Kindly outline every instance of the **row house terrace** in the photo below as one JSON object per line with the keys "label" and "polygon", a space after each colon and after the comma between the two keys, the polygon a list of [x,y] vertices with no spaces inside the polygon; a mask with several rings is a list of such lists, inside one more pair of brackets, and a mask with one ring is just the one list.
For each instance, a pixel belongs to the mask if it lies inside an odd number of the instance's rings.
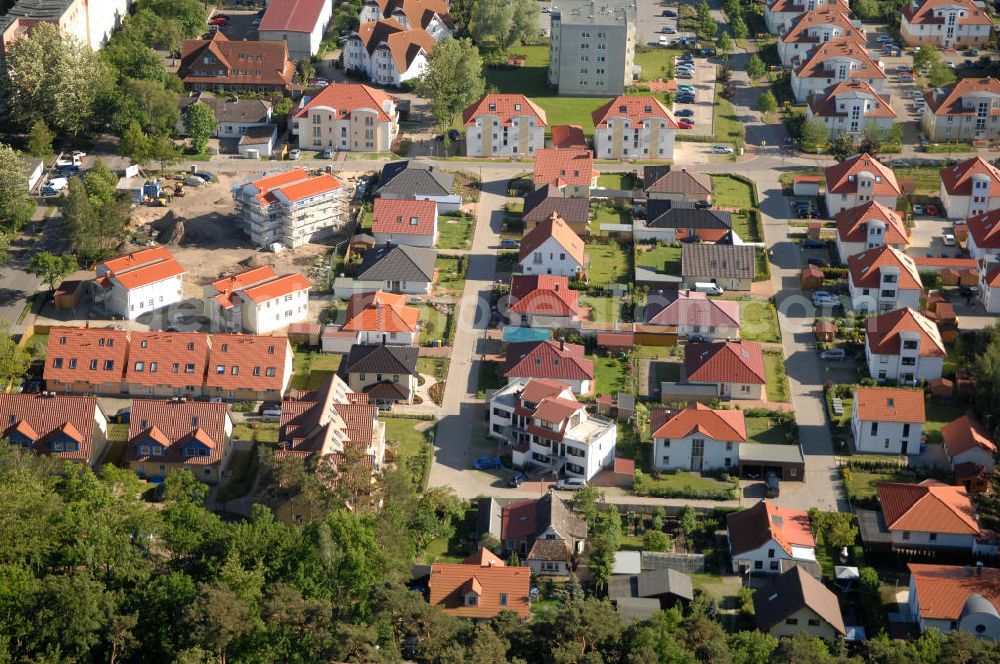
{"label": "row house terrace", "polygon": [[198,91],[291,92],[296,64],[289,59],[287,44],[282,41],[229,41],[221,31],[216,31],[210,39],[184,40],[181,49],[181,60],[177,74],[183,82],[186,88]]}
{"label": "row house terrace", "polygon": [[50,392],[38,394],[0,394],[0,427],[3,427],[2,437],[22,450],[49,455],[60,459],[92,465],[102,459],[106,448],[108,421],[95,396],[78,396],[60,395]]}
{"label": "row house terrace", "polygon": [[226,404],[192,401],[181,397],[168,400],[138,399],[132,402],[129,424],[129,436],[125,457],[129,466],[140,478],[161,480],[174,470],[189,470],[198,480],[210,483],[218,483],[232,453],[231,441],[233,422]]}

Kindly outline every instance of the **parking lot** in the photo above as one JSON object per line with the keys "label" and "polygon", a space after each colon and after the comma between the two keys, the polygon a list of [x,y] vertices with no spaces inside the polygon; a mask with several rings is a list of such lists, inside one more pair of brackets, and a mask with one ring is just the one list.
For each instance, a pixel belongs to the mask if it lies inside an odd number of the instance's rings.
{"label": "parking lot", "polygon": [[694,129],[678,130],[689,134],[710,136],[713,132],[713,119],[716,73],[716,65],[705,58],[700,56],[695,56],[693,61],[695,66],[694,76],[690,79],[677,78],[678,84],[686,84],[695,86],[695,103],[674,103],[674,111],[693,110],[693,118],[686,118],[678,117],[678,119],[694,119]]}

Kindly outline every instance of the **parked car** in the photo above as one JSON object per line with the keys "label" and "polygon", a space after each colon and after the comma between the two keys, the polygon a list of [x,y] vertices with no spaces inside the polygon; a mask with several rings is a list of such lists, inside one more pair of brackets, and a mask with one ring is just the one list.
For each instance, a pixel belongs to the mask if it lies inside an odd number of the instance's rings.
{"label": "parked car", "polygon": [[943,244],[946,246],[956,246],[956,240],[954,235],[950,233],[943,234]]}
{"label": "parked car", "polygon": [[473,468],[480,470],[485,470],[503,467],[499,457],[489,456],[479,456],[473,463]]}
{"label": "parked car", "polygon": [[979,288],[976,286],[972,286],[961,284],[959,287],[960,293],[962,296],[967,297],[977,296],[979,292]]}
{"label": "parked car", "polygon": [[921,204],[914,204],[912,207],[912,211],[914,215],[924,215],[924,206]]}
{"label": "parked car", "polygon": [[968,49],[962,52],[962,54],[969,57],[978,57],[980,52],[976,49]]}
{"label": "parked car", "polygon": [[892,46],[887,46],[883,48],[882,53],[884,55],[892,57],[898,57],[902,55],[902,51],[898,47]]}
{"label": "parked car", "polygon": [[508,478],[508,485],[515,488],[520,486],[527,478],[525,474],[519,471],[514,471]]}
{"label": "parked car", "polygon": [[802,243],[802,247],[807,249],[814,248],[826,248],[826,242],[822,240],[818,239],[805,239]]}
{"label": "parked car", "polygon": [[824,361],[841,361],[846,360],[846,350],[839,348],[831,348],[820,353],[820,359]]}
{"label": "parked car", "polygon": [[513,239],[505,238],[500,241],[500,247],[504,249],[518,249],[520,246],[520,241]]}
{"label": "parked car", "polygon": [[694,127],[693,122],[686,120],[678,120],[678,127],[681,129],[693,129]]}
{"label": "parked car", "polygon": [[889,42],[893,41],[894,38],[890,35],[883,33],[876,35],[876,41],[880,43]]}
{"label": "parked car", "polygon": [[43,196],[52,196],[56,195],[68,186],[68,179],[64,177],[56,177],[45,182],[42,187],[41,192]]}
{"label": "parked car", "polygon": [[944,63],[946,67],[951,69],[955,69],[956,67],[955,63],[950,61],[945,61]]}
{"label": "parked car", "polygon": [[713,340],[711,338],[701,334],[694,333],[687,335],[687,343],[709,343]]}
{"label": "parked car", "polygon": [[322,158],[327,159],[333,158],[335,153],[335,151],[331,148],[327,148],[322,151]]}
{"label": "parked car", "polygon": [[669,26],[664,26],[661,30],[660,32],[664,34],[677,34],[677,30]]}
{"label": "parked car", "polygon": [[693,117],[695,112],[691,109],[681,109],[673,114],[677,117]]}
{"label": "parked car", "polygon": [[826,268],[830,267],[830,261],[820,258],[816,258],[814,257],[807,260],[807,264],[815,266],[822,268]]}
{"label": "parked car", "polygon": [[686,104],[690,104],[695,103],[695,97],[692,95],[680,95],[675,98],[676,103]]}
{"label": "parked car", "polygon": [[709,47],[703,47],[700,52],[702,56],[709,57],[716,55],[716,49]]}
{"label": "parked car", "polygon": [[568,478],[558,480],[555,486],[557,490],[562,490],[573,491],[585,488],[587,484],[585,480],[581,478],[570,477]]}
{"label": "parked car", "polygon": [[693,79],[694,76],[692,72],[685,70],[681,70],[676,73],[676,78],[681,79]]}
{"label": "parked car", "polygon": [[912,69],[909,65],[901,64],[897,66],[897,72],[901,73],[906,72],[912,73]]}
{"label": "parked car", "polygon": [[300,159],[301,155],[301,151],[297,148],[289,151],[288,156],[288,160],[296,160]]}
{"label": "parked car", "polygon": [[938,216],[938,211],[936,205],[929,204],[925,206],[925,214],[932,216]]}
{"label": "parked car", "polygon": [[712,148],[712,152],[716,154],[733,154],[734,150],[731,146],[718,145],[714,145]]}
{"label": "parked car", "polygon": [[209,21],[209,25],[220,26],[224,26],[228,24],[229,20],[228,18],[221,16],[213,18]]}
{"label": "parked car", "polygon": [[899,74],[898,80],[901,82],[910,82],[914,81],[914,76],[908,72],[904,72]]}
{"label": "parked car", "polygon": [[780,494],[780,484],[777,475],[773,472],[768,472],[765,478],[765,494],[767,498],[777,498]]}
{"label": "parked car", "polygon": [[677,12],[673,10],[666,9],[661,12],[662,17],[677,17]]}
{"label": "parked car", "polygon": [[706,209],[712,207],[712,202],[706,200],[695,201],[694,205],[695,209]]}

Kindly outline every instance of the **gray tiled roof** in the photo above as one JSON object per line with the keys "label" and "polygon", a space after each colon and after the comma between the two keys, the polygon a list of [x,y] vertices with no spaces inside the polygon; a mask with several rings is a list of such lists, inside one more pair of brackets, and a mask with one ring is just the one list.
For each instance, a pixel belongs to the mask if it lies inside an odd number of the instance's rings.
{"label": "gray tiled roof", "polygon": [[754,592],[753,599],[755,618],[759,629],[767,630],[803,608],[808,607],[840,634],[847,633],[837,596],[820,581],[809,575],[803,568],[796,566]]}
{"label": "gray tiled roof", "polygon": [[643,184],[646,192],[659,193],[671,193],[706,197],[712,194],[712,184],[711,177],[707,174],[677,169],[667,165],[644,166],[643,177]]}
{"label": "gray tiled roof", "polygon": [[693,203],[682,201],[652,199],[648,201],[646,226],[650,228],[716,229],[723,230],[731,229],[732,225],[731,212],[708,208],[696,209]]}
{"label": "gray tiled roof", "polygon": [[391,346],[354,344],[343,361],[341,374],[356,373],[411,374],[415,373],[419,350],[416,346]]}
{"label": "gray tiled roof", "polygon": [[587,224],[589,219],[589,198],[566,198],[561,190],[551,185],[546,185],[531,192],[524,197],[523,218],[525,222],[539,222],[550,217],[553,211],[557,212],[564,220],[571,224]]}
{"label": "gray tiled roof", "polygon": [[396,281],[429,282],[433,281],[435,264],[437,252],[433,249],[414,247],[403,245],[381,245],[369,249],[365,254],[359,272],[355,278],[359,281]]}
{"label": "gray tiled roof", "polygon": [[748,245],[692,244],[685,244],[682,249],[681,264],[681,272],[683,276],[708,276],[728,278],[753,278],[755,270],[755,247]]}
{"label": "gray tiled roof", "polygon": [[203,103],[212,108],[218,123],[237,123],[258,124],[267,123],[271,106],[270,102],[256,99],[222,98],[213,96],[207,92],[199,95],[191,95],[180,99],[178,104],[182,113],[191,105],[195,103]]}
{"label": "gray tiled roof", "polygon": [[537,502],[537,533],[541,533],[551,525],[563,538],[587,539],[587,528],[586,519],[569,509],[560,497],[551,491]]}
{"label": "gray tiled roof", "polygon": [[693,587],[691,577],[685,574],[669,568],[665,568],[643,572],[637,575],[626,575],[614,576],[608,580],[608,596],[612,598],[659,598],[669,594],[691,601],[693,597]]}
{"label": "gray tiled roof", "polygon": [[404,160],[386,163],[382,169],[376,194],[409,195],[423,195],[444,196],[453,194],[454,175],[450,173],[444,173],[433,165],[412,160]]}

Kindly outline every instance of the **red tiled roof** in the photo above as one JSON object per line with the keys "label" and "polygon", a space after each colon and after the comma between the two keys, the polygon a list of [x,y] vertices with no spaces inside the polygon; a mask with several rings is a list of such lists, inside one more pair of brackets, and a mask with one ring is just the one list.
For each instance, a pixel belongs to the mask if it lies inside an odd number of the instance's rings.
{"label": "red tiled roof", "polygon": [[419,313],[417,308],[405,305],[406,296],[380,291],[354,294],[350,299],[346,311],[346,321],[341,329],[347,331],[412,332],[416,332]]}
{"label": "red tiled roof", "polygon": [[916,25],[931,24],[943,24],[944,19],[934,15],[934,10],[938,8],[958,6],[965,10],[965,17],[956,18],[957,25],[992,25],[989,15],[983,10],[976,6],[972,0],[924,0],[924,2],[915,8],[912,3],[906,3],[902,9],[902,14],[910,24]]}
{"label": "red tiled roof", "polygon": [[557,424],[562,422],[584,407],[584,406],[573,398],[555,397],[548,397],[539,402],[532,414],[532,418],[537,418],[545,422],[553,423]]}
{"label": "red tiled roof", "polygon": [[553,147],[559,149],[587,149],[587,144],[584,132],[580,125],[556,125],[551,127]]}
{"label": "red tiled roof", "polygon": [[803,14],[793,22],[792,26],[781,39],[784,43],[819,43],[819,37],[810,36],[807,31],[811,28],[833,25],[843,29],[844,35],[835,39],[849,39],[859,43],[863,48],[866,43],[864,32],[853,25],[847,15],[847,10],[843,7],[832,5],[824,5]]}
{"label": "red tiled roof", "polygon": [[[96,415],[99,411],[96,397],[88,396],[48,395],[23,393],[19,394],[0,393],[0,426],[5,427],[1,434],[16,444],[25,439],[33,443],[32,449],[39,453],[49,454],[66,459],[87,459],[91,458]],[[64,451],[52,451],[52,443],[62,436],[66,436],[79,445],[79,450]],[[20,434],[20,441],[14,433]]]}
{"label": "red tiled roof", "polygon": [[929,532],[964,535],[979,535],[980,529],[973,504],[964,487],[947,485],[935,480],[926,480],[918,484],[890,482],[878,482],[876,487],[886,524],[890,530]]}
{"label": "red tiled roof", "polygon": [[[227,404],[185,400],[135,399],[132,404],[129,428],[129,441],[126,453],[127,460],[132,461],[162,460],[174,463],[210,464],[221,461],[227,437],[228,408]],[[140,446],[150,444],[150,437],[166,448],[162,456],[153,456],[141,453]],[[191,442],[197,442],[197,446],[209,450],[206,455],[185,455],[184,450]]]}
{"label": "red tiled roof", "polygon": [[521,342],[509,344],[505,362],[500,371],[507,378],[543,378],[561,380],[594,380],[594,361],[585,358],[583,345],[544,340],[537,342]]}
{"label": "red tiled roof", "polygon": [[155,247],[137,251],[130,254],[100,263],[97,267],[97,273],[101,279],[115,279],[126,289],[132,289],[148,285],[184,274],[185,270],[176,261],[170,252],[165,247]]}
{"label": "red tiled roof", "polygon": [[212,334],[206,381],[208,387],[229,390],[282,391],[285,386],[284,382],[289,344],[287,337],[234,334]]}
{"label": "red tiled roof", "polygon": [[[216,31],[210,40],[184,40],[178,76],[187,84],[234,85],[263,85],[287,88],[291,85],[296,63],[289,60],[287,44],[283,41],[229,41],[221,31]],[[203,59],[211,56],[215,61],[206,65]],[[219,70],[226,72],[224,76],[216,75]]]}
{"label": "red tiled roof", "polygon": [[736,555],[756,549],[773,539],[787,554],[791,555],[793,546],[815,548],[815,542],[811,529],[808,513],[804,511],[778,507],[765,499],[747,509],[727,515],[727,525],[732,553]]}
{"label": "red tiled roof", "polygon": [[[428,584],[430,592],[429,603],[441,607],[447,613],[461,617],[480,618],[489,618],[504,610],[510,610],[527,619],[529,613],[529,596],[531,570],[526,567],[507,567],[494,556],[480,564],[433,564]],[[475,592],[478,596],[476,606],[466,606],[466,593]]]}
{"label": "red tiled roof", "polygon": [[872,200],[861,205],[846,209],[837,214],[835,218],[838,236],[841,242],[852,243],[863,243],[867,241],[867,233],[866,224],[870,221],[878,221],[886,224],[883,238],[886,244],[895,244],[908,245],[910,240],[910,232],[905,226],[901,217],[898,213],[876,201]]}
{"label": "red tiled roof", "polygon": [[523,94],[511,94],[489,93],[476,102],[467,107],[463,112],[463,121],[466,126],[474,125],[477,117],[482,116],[497,116],[502,126],[511,126],[514,118],[529,116],[535,118],[537,126],[543,127],[547,126],[545,110]]}
{"label": "red tiled roof", "polygon": [[949,457],[953,457],[974,448],[980,448],[992,455],[996,455],[997,447],[982,424],[970,415],[964,415],[945,425],[941,430],[943,445]]}
{"label": "red tiled roof", "polygon": [[965,222],[969,235],[977,247],[984,249],[1000,249],[1000,212],[1000,208],[986,213],[968,218]]}
{"label": "red tiled roof", "polygon": [[502,507],[501,516],[501,540],[505,541],[513,539],[532,537],[536,532],[537,509],[537,501],[533,500],[522,501]]}
{"label": "red tiled roof", "polygon": [[84,328],[55,327],[50,330],[45,362],[44,377],[45,381],[57,381],[62,383],[83,382],[94,384],[111,383],[120,384],[124,376],[128,349],[129,332],[121,330]]}
{"label": "red tiled roof", "polygon": [[555,397],[570,389],[568,385],[559,381],[539,378],[531,378],[525,385],[520,395],[521,401],[539,402],[546,398]]}
{"label": "red tiled roof", "polygon": [[199,393],[203,384],[209,353],[209,335],[201,333],[172,332],[144,332],[134,331],[130,336],[125,383],[149,386],[166,386],[183,389],[190,387]]}
{"label": "red tiled roof", "polygon": [[392,16],[400,12],[404,15],[410,25],[427,29],[435,13],[447,26],[452,27],[448,4],[443,0],[376,0],[376,4],[380,7],[383,16]]}
{"label": "red tiled roof", "polygon": [[965,607],[970,595],[981,595],[1000,612],[1000,569],[988,567],[976,568],[975,572],[970,567],[955,565],[921,564],[909,563],[908,568],[913,578],[921,617],[927,619],[958,621],[963,617]]}
{"label": "red tiled roof", "polygon": [[671,300],[648,320],[649,325],[679,325],[725,327],[739,327],[740,323],[739,303],[735,301],[711,299],[704,293],[687,290],[681,290],[668,294]]}
{"label": "red tiled roof", "polygon": [[846,117],[847,111],[838,110],[838,98],[863,96],[871,98],[876,106],[872,109],[863,113],[865,118],[896,118],[897,114],[889,102],[888,96],[881,96],[867,81],[859,80],[841,82],[829,88],[822,93],[810,95],[808,101],[810,107],[813,114],[822,117]]}
{"label": "red tiled roof", "polygon": [[[857,176],[864,171],[870,173],[876,178],[881,177],[881,182],[874,181],[871,190],[871,196],[899,196],[901,191],[894,173],[891,169],[872,157],[867,152],[851,158],[825,169],[826,192],[836,194],[857,193],[858,189]],[[854,182],[849,178],[855,176]]]}
{"label": "red tiled roof", "polygon": [[554,184],[560,188],[565,185],[582,186],[589,186],[596,173],[593,167],[593,156],[589,150],[540,149],[536,153],[534,167],[533,180],[536,186],[548,184]]}
{"label": "red tiled roof", "polygon": [[359,38],[370,54],[374,54],[377,48],[384,44],[388,49],[398,71],[402,73],[408,70],[417,54],[422,50],[429,55],[433,52],[435,42],[433,37],[422,28],[406,28],[394,19],[381,19],[360,25],[357,32],[348,38]]}
{"label": "red tiled roof", "polygon": [[685,368],[688,381],[695,382],[758,384],[766,384],[763,354],[761,346],[756,343],[745,341],[726,341],[728,342],[687,344],[685,348]]}
{"label": "red tiled roof", "polygon": [[551,217],[537,223],[535,227],[526,233],[521,240],[519,252],[519,262],[523,262],[529,257],[551,237],[564,249],[566,253],[582,266],[585,260],[585,247],[583,241],[561,217],[554,213]]}
{"label": "red tiled roof", "polygon": [[882,245],[848,257],[848,269],[851,283],[857,288],[880,288],[882,269],[890,267],[898,268],[899,277],[897,287],[901,290],[923,290],[923,285],[913,259],[901,251],[888,245]]}
{"label": "red tiled roof", "polygon": [[678,128],[677,122],[670,111],[657,98],[650,96],[617,96],[591,113],[595,128],[607,127],[609,118],[625,118],[635,125],[641,124],[652,119],[659,119],[666,120],[667,128]]}
{"label": "red tiled roof", "polygon": [[386,233],[412,235],[433,235],[435,231],[435,225],[437,217],[437,204],[431,200],[398,200],[379,197],[374,200],[372,233]]}
{"label": "red tiled roof", "polygon": [[568,278],[563,276],[545,275],[516,275],[511,278],[510,297],[511,305],[507,308],[512,313],[555,316],[576,316],[579,312],[579,292],[569,289]]}
{"label": "red tiled roof", "polygon": [[[1000,80],[991,77],[981,78],[970,78],[961,78],[951,86],[939,89],[931,89],[924,93],[924,98],[933,114],[937,116],[958,115],[974,115],[978,110],[973,106],[963,108],[962,99],[966,94],[975,93],[986,93],[994,95],[1000,95]],[[991,115],[999,115],[1000,111],[992,108]],[[941,94],[937,94],[940,89]]]}
{"label": "red tiled roof", "polygon": [[747,442],[747,437],[744,416],[741,411],[729,410],[714,410],[703,404],[698,403],[671,414],[664,410],[653,411],[658,417],[661,413],[666,419],[658,422],[654,417],[652,438],[684,438],[696,432],[717,441],[730,442]]}
{"label": "red tiled roof", "polygon": [[255,303],[266,302],[302,290],[310,289],[311,285],[306,277],[297,273],[292,273],[279,276],[270,266],[264,266],[233,275],[213,282],[212,286],[218,293],[214,298],[222,307],[229,308],[236,304],[236,295],[241,293]]}
{"label": "red tiled roof", "polygon": [[[987,272],[985,278],[986,285],[990,287],[996,287],[1000,286],[1000,264],[996,263],[993,263]],[[985,260],[981,262],[985,265]]]}
{"label": "red tiled roof", "polygon": [[859,420],[866,421],[910,423],[924,423],[926,419],[925,413],[924,394],[922,390],[895,388],[867,387],[858,387],[855,396]]}
{"label": "red tiled roof", "polygon": [[388,121],[392,120],[385,109],[387,102],[395,102],[396,98],[380,90],[358,83],[331,83],[309,100],[307,104],[296,112],[295,117],[302,117],[307,115],[310,110],[318,108],[335,110],[337,119],[347,119],[356,111],[367,110],[376,112],[378,121]]}
{"label": "red tiled roof", "polygon": [[[801,14],[805,12],[806,8],[803,0],[776,0],[772,3],[769,3],[769,10],[773,13],[788,13]],[[824,4],[816,3],[820,6],[832,5],[837,6],[844,12],[849,12],[850,10],[847,0],[837,0],[834,2],[828,2]]]}
{"label": "red tiled roof", "polygon": [[870,317],[867,322],[866,335],[868,346],[872,354],[899,355],[901,347],[900,332],[918,332],[920,343],[920,357],[938,356],[943,358],[947,353],[937,326],[921,314],[909,307]]}
{"label": "red tiled roof", "polygon": [[956,274],[960,274],[965,271],[971,270],[975,271],[977,264],[975,259],[969,258],[943,257],[927,256],[915,256],[911,258],[917,267],[932,267],[954,270]]}
{"label": "red tiled roof", "polygon": [[279,31],[312,33],[318,24],[325,6],[328,0],[271,0],[258,28],[258,31]]}
{"label": "red tiled roof", "polygon": [[598,346],[621,348],[630,348],[634,346],[634,333],[629,332],[613,333],[606,333],[598,332],[596,342]]}
{"label": "red tiled roof", "polygon": [[887,79],[886,75],[875,60],[871,57],[863,46],[852,40],[836,40],[823,43],[811,53],[795,73],[800,78],[816,78],[829,79],[833,77],[832,70],[826,68],[826,61],[832,58],[850,58],[858,63],[858,67],[847,72],[848,78],[854,80],[872,80]]}
{"label": "red tiled roof", "polygon": [[942,185],[951,196],[972,196],[973,176],[987,176],[989,185],[986,195],[991,196],[1000,196],[1000,169],[978,156],[943,168],[940,172]]}

